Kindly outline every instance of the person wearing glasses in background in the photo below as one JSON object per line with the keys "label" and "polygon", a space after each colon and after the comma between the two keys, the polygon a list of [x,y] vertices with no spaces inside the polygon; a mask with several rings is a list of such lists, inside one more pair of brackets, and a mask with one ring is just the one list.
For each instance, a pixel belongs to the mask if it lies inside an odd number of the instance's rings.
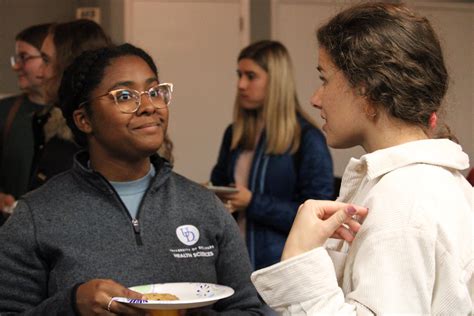
{"label": "person wearing glasses in background", "polygon": [[[22,94],[6,98],[0,101],[0,213],[10,211],[17,197],[27,192],[35,153],[36,135],[34,131],[37,127],[37,121],[33,119],[34,114],[44,109],[46,102],[43,86],[43,75],[42,60],[40,50],[43,42],[48,33],[50,24],[41,24],[28,27],[15,36],[15,54],[10,59],[12,68],[17,74],[19,88]],[[6,218],[0,214],[0,226]]]}
{"label": "person wearing glasses in background", "polygon": [[[1,182],[0,207],[3,211],[2,220],[11,212],[17,198],[26,192],[40,186],[52,177],[68,169],[72,166],[73,155],[78,151],[79,147],[73,140],[72,134],[67,126],[60,110],[57,106],[57,91],[64,69],[71,63],[73,59],[86,50],[107,46],[111,44],[110,40],[98,24],[89,20],[75,20],[70,22],[32,27],[24,31],[17,36],[17,53],[12,59],[14,69],[18,72],[20,88],[25,91],[28,98],[22,97],[27,104],[19,106],[19,102],[5,100],[10,106],[0,107],[2,124],[3,138],[4,144],[1,171]],[[34,101],[42,105],[29,105],[30,95],[34,95]]]}
{"label": "person wearing glasses in background", "polygon": [[0,231],[0,240],[9,240],[0,244],[0,314],[24,313],[38,315],[141,315],[143,311],[115,301],[111,298],[118,296],[141,299],[142,295],[126,288],[135,285],[170,282],[193,282],[216,283],[232,287],[235,294],[208,307],[187,313],[202,315],[261,315],[261,304],[250,279],[251,268],[248,256],[235,221],[217,197],[205,188],[173,172],[170,163],[155,153],[163,144],[167,130],[170,104],[173,84],[160,82],[156,66],[151,57],[141,49],[129,44],[123,45],[84,52],[64,72],[59,91],[59,103],[77,142],[87,150],[76,153],[73,168],[50,180],[38,189],[28,193],[20,199],[15,211]]}

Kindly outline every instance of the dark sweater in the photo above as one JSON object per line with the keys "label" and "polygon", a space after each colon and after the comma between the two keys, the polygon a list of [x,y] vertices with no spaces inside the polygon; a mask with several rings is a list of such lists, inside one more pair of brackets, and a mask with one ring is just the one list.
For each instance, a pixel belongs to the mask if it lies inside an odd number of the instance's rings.
{"label": "dark sweater", "polygon": [[[173,172],[169,164],[157,156],[153,160],[157,173],[143,199],[137,215],[138,225],[132,225],[132,219],[110,184],[99,174],[84,167],[88,158],[86,151],[77,155],[72,169],[53,178],[40,188],[27,194],[21,199],[13,215],[0,229],[0,315],[23,313],[27,315],[74,315],[71,299],[71,292],[75,284],[97,278],[113,279],[127,287],[142,284],[189,281],[216,283],[232,287],[236,293],[229,298],[217,302],[207,314],[218,312],[229,315],[248,314],[260,314],[260,303],[249,277],[251,271],[248,257],[235,222],[214,194],[202,187]],[[183,236],[183,225],[194,226],[199,232],[199,239],[194,231],[194,241],[191,235]],[[200,246],[207,250],[206,256],[195,255]],[[191,253],[190,257],[176,254]]]}
{"label": "dark sweater", "polygon": [[[280,261],[284,245],[300,204],[309,199],[333,199],[333,172],[331,156],[322,132],[301,117],[298,118],[302,130],[300,147],[295,154],[270,155],[265,153],[266,147],[266,136],[264,130],[256,148],[249,176],[248,188],[252,193],[252,198],[246,210],[246,241],[251,260],[255,269],[260,269]],[[216,185],[228,185],[235,182],[234,177],[236,163],[241,151],[240,147],[234,150],[230,149],[232,138],[232,126],[228,126],[225,132],[217,163],[212,171],[211,178],[212,183]]]}
{"label": "dark sweater", "polygon": [[35,140],[33,132],[33,117],[36,112],[44,108],[44,105],[37,104],[30,101],[27,97],[23,97],[22,101],[14,118],[10,127],[8,135],[5,139],[3,134],[8,115],[16,100],[20,96],[14,96],[0,100],[0,129],[1,139],[0,144],[2,144],[0,151],[1,155],[0,164],[0,191],[11,194],[17,198],[27,192],[32,168],[33,159],[35,152]]}
{"label": "dark sweater", "polygon": [[[29,191],[42,185],[53,176],[71,168],[74,154],[80,149],[72,140],[72,136],[65,132],[67,128],[58,108],[52,108],[31,102],[26,96],[22,96],[22,101],[14,117],[6,138],[4,136],[6,121],[10,111],[19,95],[0,100],[0,192],[8,193],[17,198]],[[47,127],[51,131],[48,139],[44,133]]]}

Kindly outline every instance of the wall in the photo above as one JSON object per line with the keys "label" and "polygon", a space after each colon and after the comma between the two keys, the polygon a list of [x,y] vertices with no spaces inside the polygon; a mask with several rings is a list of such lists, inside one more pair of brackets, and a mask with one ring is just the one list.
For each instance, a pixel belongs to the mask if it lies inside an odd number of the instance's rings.
{"label": "wall", "polygon": [[271,3],[270,0],[252,0],[250,6],[250,33],[251,43],[260,40],[269,39],[271,35],[271,26],[270,19],[271,21],[270,8]]}
{"label": "wall", "polygon": [[77,7],[99,7],[101,11],[101,25],[106,32],[111,38],[113,42],[119,43],[123,42],[124,38],[124,0],[77,0]]}
{"label": "wall", "polygon": [[[473,105],[474,97],[474,26],[474,4],[446,2],[433,3],[427,2],[420,2],[412,0],[408,2],[418,11],[427,16],[430,20],[435,30],[439,36],[447,68],[450,76],[449,81],[449,86],[447,94],[443,104],[444,120],[449,126],[457,137],[465,152],[469,155],[471,167],[474,167],[474,129],[473,125],[474,117],[474,109]],[[467,175],[467,169],[464,173]]]}

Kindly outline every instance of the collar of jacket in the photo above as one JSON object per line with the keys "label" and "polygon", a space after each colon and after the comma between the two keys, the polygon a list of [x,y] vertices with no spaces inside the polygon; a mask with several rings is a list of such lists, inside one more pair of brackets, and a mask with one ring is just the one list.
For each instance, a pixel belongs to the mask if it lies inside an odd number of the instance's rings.
{"label": "collar of jacket", "polygon": [[369,179],[374,179],[394,170],[408,165],[420,163],[439,166],[445,168],[461,171],[469,167],[469,157],[463,151],[461,146],[447,139],[427,139],[409,142],[399,145],[379,150],[363,155],[360,159],[352,158],[345,170],[353,173],[359,170],[365,170]]}
{"label": "collar of jacket", "polygon": [[[89,153],[87,150],[83,150],[75,154],[72,170],[74,175],[81,178],[82,180],[87,182],[91,186],[107,194],[115,194],[115,191],[107,179],[100,173],[91,169],[87,166],[89,159]],[[172,166],[168,161],[157,154],[153,154],[150,158],[150,162],[155,166],[156,174],[150,184],[149,191],[153,192],[159,189],[169,178],[172,172]]]}

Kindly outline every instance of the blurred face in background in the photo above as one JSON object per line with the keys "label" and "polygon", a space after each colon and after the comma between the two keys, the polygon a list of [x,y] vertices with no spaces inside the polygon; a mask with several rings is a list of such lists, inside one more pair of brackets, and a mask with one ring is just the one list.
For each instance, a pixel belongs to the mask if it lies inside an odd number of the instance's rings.
{"label": "blurred face in background", "polygon": [[266,96],[267,90],[268,76],[267,72],[251,59],[246,58],[239,60],[237,69],[238,79],[238,91],[239,103],[242,108],[248,110],[256,110],[262,107]]}
{"label": "blurred face in background", "polygon": [[19,89],[27,93],[30,91],[38,91],[42,87],[43,81],[43,63],[40,51],[32,45],[23,41],[16,41],[15,46],[15,56],[13,56],[11,61],[13,70],[17,73]]}
{"label": "blurred face in background", "polygon": [[49,104],[53,104],[57,99],[57,93],[59,85],[59,78],[56,73],[56,51],[54,43],[54,38],[53,34],[49,33],[45,39],[42,46],[41,50],[41,54],[43,62],[43,71],[44,81],[46,93],[46,98]]}

